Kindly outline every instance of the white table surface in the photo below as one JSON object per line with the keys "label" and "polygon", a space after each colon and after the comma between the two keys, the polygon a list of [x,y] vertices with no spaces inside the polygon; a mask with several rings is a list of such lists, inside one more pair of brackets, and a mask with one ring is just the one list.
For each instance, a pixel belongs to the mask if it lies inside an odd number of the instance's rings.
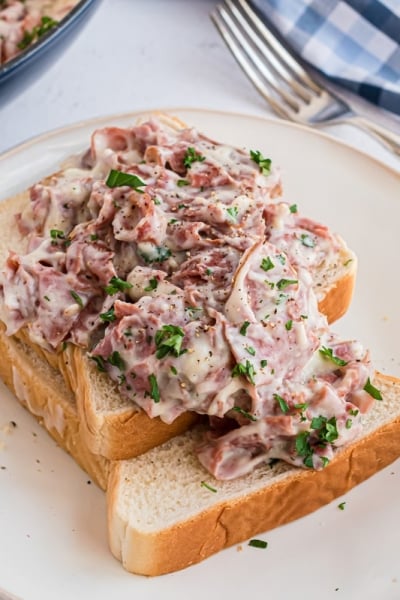
{"label": "white table surface", "polygon": [[[64,44],[64,52],[44,70],[35,68],[34,75],[26,85],[26,74],[0,86],[0,153],[34,136],[56,128],[93,117],[152,108],[197,107],[261,115],[271,115],[269,109],[239,68],[220,38],[208,16],[217,0],[98,0],[98,6],[70,44]],[[400,159],[392,156],[364,134],[349,126],[330,128],[333,133],[368,152],[395,168],[400,169]],[[387,119],[376,111],[369,111],[400,134],[400,119]]]}

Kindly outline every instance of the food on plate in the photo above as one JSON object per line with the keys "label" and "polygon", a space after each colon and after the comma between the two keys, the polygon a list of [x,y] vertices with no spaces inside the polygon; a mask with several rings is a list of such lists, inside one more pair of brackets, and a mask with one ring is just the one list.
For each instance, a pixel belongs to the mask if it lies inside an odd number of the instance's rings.
{"label": "food on plate", "polygon": [[[313,291],[329,320],[335,320],[346,310],[352,293],[357,259],[340,238],[325,227],[301,216],[296,207],[278,200],[281,189],[280,172],[257,151],[242,151],[215,142],[165,116],[125,130],[111,126],[93,133],[90,149],[74,159],[61,172],[32,187],[14,226],[13,240],[22,236],[26,251],[9,254],[4,273],[2,320],[10,333],[32,346],[63,374],[70,388],[76,390],[82,432],[91,450],[110,459],[130,458],[186,429],[198,413],[227,412],[243,425],[252,390],[276,384],[276,395],[283,375],[257,348],[257,336],[274,344],[283,325],[282,352],[303,343],[311,353],[312,327],[327,327],[318,313]],[[251,297],[240,314],[236,304],[251,278],[256,278],[254,292],[262,302],[252,316]],[[255,366],[257,386],[238,372],[239,364]],[[235,406],[227,407],[220,394],[237,399]],[[297,280],[296,267],[304,274]],[[161,402],[156,396],[162,388]]]}
{"label": "food on plate", "polygon": [[[179,532],[190,537],[191,523],[200,526],[196,540],[201,540],[203,524],[210,523],[226,500],[214,490],[242,489],[240,502],[232,499],[224,510],[234,512],[233,506],[254,507],[253,480],[272,489],[256,495],[263,506],[285,473],[284,481],[307,486],[309,481],[325,482],[330,493],[316,493],[307,513],[371,474],[361,457],[359,467],[343,486],[331,481],[328,474],[347,467],[377,427],[386,431],[396,426],[398,384],[375,375],[368,353],[359,342],[340,339],[328,326],[348,309],[354,284],[357,259],[340,237],[302,214],[296,205],[283,201],[279,169],[258,149],[238,149],[214,141],[170,116],[154,115],[129,128],[107,127],[94,132],[89,149],[67,161],[59,172],[32,186],[30,191],[2,204],[0,218],[8,237],[2,241],[1,320],[0,344],[9,360],[0,374],[18,397],[108,493],[110,547],[130,571],[153,574],[179,569],[239,539],[234,536],[198,547],[194,541],[185,561],[179,554],[163,562],[158,553]],[[189,446],[190,480],[199,481],[216,499],[206,506],[199,502],[161,522],[155,507],[129,508],[141,468],[146,480],[156,479],[165,488],[159,468],[167,451],[182,461]],[[240,538],[304,514],[296,510],[278,520],[253,522],[238,529]],[[391,436],[376,470],[395,458]],[[175,469],[176,488],[184,492],[187,468]],[[176,438],[196,422],[200,423],[192,432]],[[56,374],[57,393],[48,384]]]}
{"label": "food on plate", "polygon": [[52,29],[70,12],[78,2],[78,0],[26,0],[22,1],[18,0],[2,0],[0,3],[0,66],[18,55]]}

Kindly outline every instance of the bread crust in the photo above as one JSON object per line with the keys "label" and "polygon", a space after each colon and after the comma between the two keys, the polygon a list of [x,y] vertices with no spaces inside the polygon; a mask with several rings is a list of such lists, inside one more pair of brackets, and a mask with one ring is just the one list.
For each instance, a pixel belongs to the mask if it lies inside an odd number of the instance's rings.
{"label": "bread crust", "polygon": [[127,401],[115,410],[102,411],[96,410],[93,400],[96,396],[97,391],[94,383],[98,380],[102,380],[103,385],[110,388],[110,393],[117,395],[116,387],[105,374],[97,372],[95,367],[91,364],[87,356],[80,348],[76,347],[74,351],[74,362],[77,374],[76,380],[77,384],[77,406],[81,421],[81,432],[87,445],[92,452],[103,455],[111,460],[120,460],[135,457],[179,434],[184,432],[198,420],[198,414],[187,412],[182,414],[170,424],[166,424],[159,418],[149,418],[145,412],[135,405]]}
{"label": "bread crust", "polygon": [[[140,526],[130,522],[122,507],[121,496],[124,491],[124,486],[129,485],[129,461],[122,461],[112,465],[107,493],[109,542],[112,553],[120,560],[128,571],[140,574],[155,576],[183,569],[225,548],[243,541],[253,536],[290,522],[314,511],[342,495],[392,462],[400,456],[400,380],[379,374],[375,382],[384,392],[384,396],[395,395],[398,399],[398,412],[396,416],[346,447],[338,451],[335,459],[322,471],[291,469],[287,477],[277,477],[275,482],[255,491],[244,493],[237,498],[218,502],[216,494],[210,507],[187,519],[177,522],[173,526],[150,533],[140,530]],[[208,482],[214,484],[209,475]]]}
{"label": "bread crust", "polygon": [[6,335],[4,326],[0,322],[0,352],[2,359],[0,363],[0,377],[7,386],[25,408],[42,424],[57,443],[74,458],[77,463],[81,466],[102,489],[106,490],[110,466],[110,462],[101,456],[93,453],[88,448],[80,431],[80,421],[76,408],[75,399],[70,390],[66,387],[60,374],[19,340]]}

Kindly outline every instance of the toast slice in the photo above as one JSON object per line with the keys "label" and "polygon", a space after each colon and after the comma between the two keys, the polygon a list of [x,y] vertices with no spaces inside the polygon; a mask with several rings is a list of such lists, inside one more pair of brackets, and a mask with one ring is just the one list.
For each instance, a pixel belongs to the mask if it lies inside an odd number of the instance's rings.
{"label": "toast slice", "polygon": [[110,462],[100,455],[92,453],[87,446],[80,431],[80,420],[78,414],[75,397],[67,386],[61,374],[49,365],[47,361],[28,345],[14,337],[6,336],[4,326],[0,325],[0,351],[2,358],[0,362],[0,377],[21,403],[26,408],[42,423],[49,433],[61,447],[71,455],[75,460],[104,491],[107,486]]}
{"label": "toast slice", "polygon": [[294,520],[314,511],[346,492],[395,460],[400,454],[400,380],[377,373],[374,384],[382,391],[383,400],[375,402],[373,409],[364,418],[364,428],[362,436],[349,445],[337,450],[334,460],[321,471],[305,470],[291,466],[280,461],[271,466],[264,465],[246,476],[230,481],[216,481],[200,464],[192,450],[200,433],[196,428],[137,458],[113,463],[107,492],[109,544],[112,552],[129,572],[147,575],[159,575],[185,568],[204,559],[220,550],[245,540],[257,534]]}

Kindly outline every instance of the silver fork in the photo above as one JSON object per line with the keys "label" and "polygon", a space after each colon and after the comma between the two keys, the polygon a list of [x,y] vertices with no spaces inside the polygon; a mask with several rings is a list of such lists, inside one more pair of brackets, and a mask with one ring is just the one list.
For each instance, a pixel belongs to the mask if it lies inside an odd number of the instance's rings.
{"label": "silver fork", "polygon": [[369,120],[356,114],[347,103],[322,87],[317,82],[285,48],[265,25],[245,0],[226,0],[217,6],[211,16],[225,42],[242,69],[273,110],[282,117],[295,122],[317,127],[332,124],[348,123],[364,130],[371,134],[390,150],[400,156],[400,136]]}

